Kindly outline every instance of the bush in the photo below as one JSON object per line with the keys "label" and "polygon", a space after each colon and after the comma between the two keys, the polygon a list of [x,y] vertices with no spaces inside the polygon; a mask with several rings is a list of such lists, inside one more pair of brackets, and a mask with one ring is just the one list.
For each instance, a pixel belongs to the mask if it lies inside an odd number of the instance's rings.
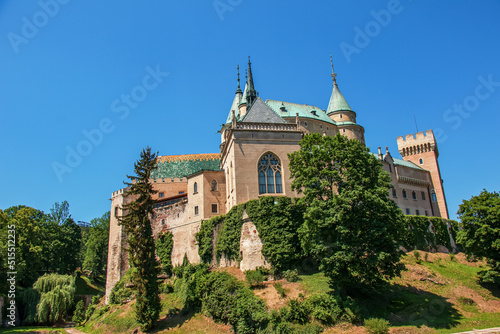
{"label": "bush", "polygon": [[133,292],[131,288],[127,288],[126,285],[131,282],[131,278],[133,274],[133,267],[126,272],[126,273],[120,280],[112,289],[110,293],[109,300],[110,304],[122,304],[126,300],[133,297]]}
{"label": "bush", "polygon": [[84,323],[86,319],[85,316],[85,302],[82,300],[81,300],[77,303],[76,308],[76,309],[72,318],[72,321],[76,323],[74,324],[80,325]]}
{"label": "bush", "polygon": [[287,282],[295,282],[299,281],[298,270],[296,269],[292,269],[294,270],[286,270],[283,274]]}
{"label": "bush", "polygon": [[278,293],[282,298],[285,298],[286,296],[286,290],[283,288],[281,283],[277,282],[278,283],[274,283],[273,285]]}
{"label": "bush", "polygon": [[416,263],[419,264],[421,263],[421,256],[419,251],[415,250],[414,252],[413,250],[413,254],[416,260]]}
{"label": "bush", "polygon": [[253,287],[261,285],[263,282],[265,277],[264,276],[260,270],[249,270],[245,272],[246,283],[247,282],[251,288],[252,287]]}
{"label": "bush", "polygon": [[364,324],[366,329],[369,334],[388,334],[389,332],[389,323],[387,320],[383,319],[375,318],[370,318],[372,319],[367,319]]}
{"label": "bush", "polygon": [[310,309],[307,304],[302,301],[298,299],[292,299],[288,301],[286,306],[281,309],[282,313],[282,317],[284,321],[293,323],[302,324],[309,322]]}

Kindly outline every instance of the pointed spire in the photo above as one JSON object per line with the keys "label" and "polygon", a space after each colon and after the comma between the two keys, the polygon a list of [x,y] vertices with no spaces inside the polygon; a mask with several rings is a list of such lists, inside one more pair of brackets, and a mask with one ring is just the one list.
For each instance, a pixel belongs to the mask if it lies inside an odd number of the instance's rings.
{"label": "pointed spire", "polygon": [[334,85],[335,86],[337,85],[336,78],[337,74],[335,73],[333,63],[332,55],[330,52],[330,57],[332,70],[332,74],[331,74]]}
{"label": "pointed spire", "polygon": [[248,58],[248,70],[247,87],[248,89],[246,98],[247,102],[247,108],[248,110],[255,101],[257,97],[257,93],[254,87],[253,79],[250,56]]}
{"label": "pointed spire", "polygon": [[336,80],[337,75],[334,71],[333,64],[333,60],[331,54],[330,55],[332,71],[333,88],[327,111],[326,110],[327,115],[334,112],[339,111],[353,111],[341,93],[338,87]]}
{"label": "pointed spire", "polygon": [[237,66],[237,80],[238,84],[236,94],[241,93],[242,93],[240,86],[240,78],[239,67],[239,63]]}

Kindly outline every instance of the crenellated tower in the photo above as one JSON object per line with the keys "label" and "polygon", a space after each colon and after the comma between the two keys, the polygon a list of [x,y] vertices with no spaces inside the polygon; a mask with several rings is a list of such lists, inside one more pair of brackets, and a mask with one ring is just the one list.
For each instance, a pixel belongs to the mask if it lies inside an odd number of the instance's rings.
{"label": "crenellated tower", "polygon": [[398,137],[397,140],[398,150],[405,161],[410,161],[424,169],[429,171],[432,179],[433,187],[430,191],[430,194],[432,201],[437,202],[441,217],[449,219],[449,217],[446,200],[444,192],[443,183],[438,162],[438,158],[439,154],[436,140],[432,130],[428,130],[424,132],[418,132],[415,134],[409,134],[404,137],[402,136]]}

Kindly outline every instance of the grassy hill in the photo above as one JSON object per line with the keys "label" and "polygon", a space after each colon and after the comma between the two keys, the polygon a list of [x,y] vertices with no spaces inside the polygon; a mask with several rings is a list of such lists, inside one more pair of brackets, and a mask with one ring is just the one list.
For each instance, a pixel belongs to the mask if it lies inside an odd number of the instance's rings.
{"label": "grassy hill", "polygon": [[[453,333],[462,331],[500,326],[500,291],[491,287],[479,284],[476,278],[477,272],[485,268],[483,262],[468,262],[463,254],[452,256],[446,254],[418,252],[420,256],[411,253],[402,258],[408,270],[403,273],[401,278],[394,279],[391,284],[374,296],[360,298],[360,313],[364,319],[374,317],[387,319],[391,325],[391,333]],[[175,293],[168,293],[161,296],[163,308],[155,333],[231,333],[230,326],[218,323],[200,313],[181,313],[182,303]],[[298,283],[289,283],[281,279],[284,297],[277,292],[273,282],[266,282],[262,287],[253,290],[256,295],[265,300],[269,309],[279,309],[291,298],[299,298],[317,293],[329,291],[328,280],[320,273],[309,275],[301,275]],[[132,333],[140,326],[134,321],[133,302],[124,305],[100,306],[89,321],[78,329],[86,333]],[[327,328],[324,333],[367,333],[362,325],[340,324],[334,327]],[[245,277],[237,268],[224,269],[241,280]],[[3,329],[0,333],[10,333]]]}

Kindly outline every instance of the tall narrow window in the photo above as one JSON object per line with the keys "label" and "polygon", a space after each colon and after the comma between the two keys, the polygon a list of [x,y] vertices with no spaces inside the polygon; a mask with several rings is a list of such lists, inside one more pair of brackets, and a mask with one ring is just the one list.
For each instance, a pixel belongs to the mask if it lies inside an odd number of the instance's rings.
{"label": "tall narrow window", "polygon": [[405,191],[403,188],[402,194],[404,199],[408,198],[407,197],[406,189]]}
{"label": "tall narrow window", "polygon": [[194,193],[196,194],[198,191],[198,186],[196,181],[194,184]]}
{"label": "tall narrow window", "polygon": [[263,155],[259,161],[258,167],[259,189],[259,194],[270,193],[283,193],[282,181],[281,166],[279,158],[274,154],[269,152]]}
{"label": "tall narrow window", "polygon": [[211,181],[211,191],[217,191],[218,189],[218,185],[216,180],[215,179]]}

